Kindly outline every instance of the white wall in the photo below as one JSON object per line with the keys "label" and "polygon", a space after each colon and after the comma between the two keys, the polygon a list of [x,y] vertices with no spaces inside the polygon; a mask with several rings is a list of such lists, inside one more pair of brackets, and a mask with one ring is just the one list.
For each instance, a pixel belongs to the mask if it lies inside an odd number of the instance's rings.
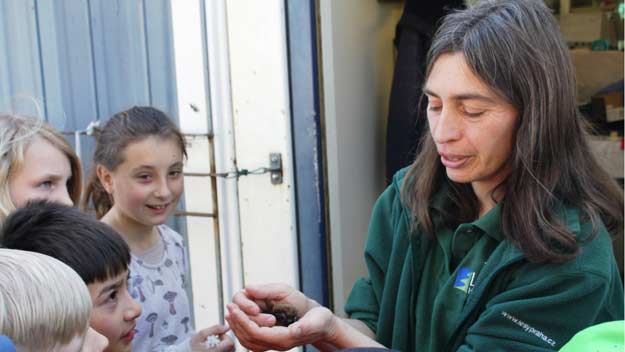
{"label": "white wall", "polygon": [[[223,320],[223,304],[230,302],[232,295],[244,285],[253,283],[284,282],[297,287],[298,268],[291,151],[286,30],[284,1],[228,0],[206,0],[204,29],[200,20],[201,8],[199,0],[172,2],[178,103],[181,126],[185,132],[206,133],[208,116],[212,117],[215,172],[232,172],[235,168],[253,170],[269,166],[269,153],[282,154],[283,183],[273,185],[269,174],[253,175],[216,180],[216,197],[217,209],[213,209],[210,179],[185,178],[186,204],[189,211],[217,213],[218,231],[214,219],[189,217],[187,221],[196,327],[203,328]],[[211,148],[206,139],[196,138],[191,143],[186,171],[206,173],[210,171]],[[206,43],[202,36],[203,29],[206,34]],[[208,57],[204,62],[203,49]]]}
{"label": "white wall", "polygon": [[320,7],[323,97],[328,175],[328,196],[330,211],[331,248],[333,284],[334,311],[342,313],[345,299],[357,278],[367,274],[362,256],[371,209],[375,201],[384,188],[385,167],[384,162],[387,108],[393,68],[393,46],[394,28],[401,14],[402,3],[393,2],[387,3],[376,0],[343,0],[339,1],[321,0]]}
{"label": "white wall", "polygon": [[[234,192],[238,204],[229,222],[222,218],[227,207],[220,201],[220,226],[222,240],[240,235],[238,250],[242,252],[241,261],[235,271],[241,270],[245,283],[275,281],[297,283],[293,217],[291,203],[293,196],[289,186],[292,182],[288,116],[289,106],[287,90],[284,8],[280,1],[263,2],[262,7],[251,0],[218,1],[219,9],[211,8],[211,13],[220,12],[219,16],[208,21],[208,53],[222,53],[229,65],[211,73],[210,78],[216,153],[222,155],[221,138],[230,139],[235,155],[228,157],[242,169],[267,165],[268,152],[282,152],[285,171],[285,184],[278,186],[271,186],[268,175],[241,178]],[[387,105],[392,73],[394,27],[401,13],[401,3],[386,3],[375,0],[320,0],[323,99],[329,195],[333,292],[336,311],[341,312],[347,295],[355,279],[366,274],[362,254],[372,204],[384,187],[384,148]],[[204,314],[199,313],[214,305],[215,287],[209,287],[216,277],[195,269],[194,284],[195,308],[198,320],[205,323],[215,319],[220,310],[214,308]],[[220,250],[211,247],[211,235],[205,231],[211,226],[204,223],[202,233],[190,240],[192,247],[201,251],[191,251],[192,267],[203,268],[214,266],[212,254]],[[232,110],[218,112],[213,107],[225,105],[212,95],[221,91],[232,105]],[[196,77],[186,76],[197,87],[203,87],[189,95],[205,94],[206,89]],[[233,117],[233,130],[218,126]],[[225,277],[234,274],[227,263],[222,262]],[[212,87],[215,80],[227,82],[232,86]],[[219,162],[216,171],[225,171],[232,167]],[[225,300],[229,300],[231,289],[224,288]],[[219,19],[222,32],[212,29]],[[177,50],[182,63],[186,51]],[[186,69],[177,71],[179,82]],[[215,57],[209,63],[209,69],[215,68]],[[184,28],[187,24],[183,21],[173,21]],[[186,108],[188,104],[185,96],[181,107]],[[221,42],[226,44],[218,48],[212,44]],[[238,226],[227,227],[230,222]],[[189,43],[188,39],[177,43]]]}
{"label": "white wall", "polygon": [[283,183],[273,185],[269,174],[241,177],[238,181],[238,198],[240,217],[241,247],[244,284],[282,282],[298,287],[298,266],[293,185],[289,93],[285,9],[285,1],[228,0],[226,4],[227,10],[231,89],[236,158],[239,169],[253,169],[269,166],[269,153],[281,153],[283,166]]}
{"label": "white wall", "polygon": [[[208,120],[210,109],[207,100],[207,89],[204,75],[197,72],[204,72],[202,41],[202,30],[200,14],[200,3],[196,0],[181,2],[176,2],[171,5],[176,78],[177,103],[181,129],[184,133],[205,134],[209,131]],[[219,280],[221,274],[217,259],[219,255],[216,226],[213,218],[203,217],[186,217],[187,237],[189,251],[195,327],[202,329],[223,321],[223,313]],[[214,213],[211,180],[206,177],[185,177],[185,207],[188,211],[208,213]],[[187,152],[189,157],[185,165],[185,172],[193,172],[206,173],[211,171],[209,154],[211,150],[208,139],[198,136],[187,140],[189,143]]]}

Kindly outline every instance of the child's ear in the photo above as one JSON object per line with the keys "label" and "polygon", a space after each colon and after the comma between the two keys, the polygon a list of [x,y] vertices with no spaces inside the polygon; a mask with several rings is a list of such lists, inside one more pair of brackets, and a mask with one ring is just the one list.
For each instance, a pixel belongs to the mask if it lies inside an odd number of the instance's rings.
{"label": "child's ear", "polygon": [[98,164],[97,166],[96,164],[96,175],[107,193],[112,194],[113,194],[113,178],[111,173],[107,168],[102,165]]}

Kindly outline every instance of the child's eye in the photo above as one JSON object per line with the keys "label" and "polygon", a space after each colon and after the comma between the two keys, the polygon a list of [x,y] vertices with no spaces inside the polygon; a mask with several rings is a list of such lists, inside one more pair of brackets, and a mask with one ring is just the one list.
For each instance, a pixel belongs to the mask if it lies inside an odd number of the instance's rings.
{"label": "child's eye", "polygon": [[151,176],[148,174],[139,174],[141,175],[137,175],[137,178],[143,181],[146,181],[151,179]]}
{"label": "child's eye", "polygon": [[106,301],[108,303],[116,302],[118,297],[118,293],[117,290],[111,292]]}
{"label": "child's eye", "polygon": [[172,170],[174,171],[170,171],[169,175],[173,177],[177,177],[181,175],[182,173],[182,171],[180,170]]}
{"label": "child's eye", "polygon": [[45,188],[52,188],[53,184],[53,182],[49,180],[38,183],[40,184],[38,186],[38,187]]}

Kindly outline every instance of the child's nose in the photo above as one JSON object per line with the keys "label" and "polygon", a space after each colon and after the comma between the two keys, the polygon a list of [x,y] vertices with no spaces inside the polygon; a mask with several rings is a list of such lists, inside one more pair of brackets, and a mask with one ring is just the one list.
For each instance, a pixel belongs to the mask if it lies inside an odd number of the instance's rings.
{"label": "child's nose", "polygon": [[155,196],[163,198],[169,197],[172,193],[168,183],[167,180],[160,180],[155,191]]}
{"label": "child's nose", "polygon": [[131,321],[139,317],[142,311],[142,310],[139,304],[129,295],[128,296],[129,301],[128,306],[124,313],[124,317],[127,321]]}

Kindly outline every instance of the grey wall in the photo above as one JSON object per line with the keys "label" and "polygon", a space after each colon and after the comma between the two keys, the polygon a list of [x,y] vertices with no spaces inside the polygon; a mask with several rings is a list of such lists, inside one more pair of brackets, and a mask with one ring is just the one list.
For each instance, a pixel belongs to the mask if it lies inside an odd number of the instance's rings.
{"label": "grey wall", "polygon": [[[113,113],[135,105],[152,105],[163,110],[176,120],[175,78],[169,0],[0,0],[0,68],[0,111],[18,113],[43,117],[60,131],[69,131],[85,128],[90,121],[98,119],[104,120]],[[85,138],[82,155],[90,156],[91,138]],[[41,112],[37,111],[36,105],[41,106]],[[91,163],[85,159],[87,166]]]}

